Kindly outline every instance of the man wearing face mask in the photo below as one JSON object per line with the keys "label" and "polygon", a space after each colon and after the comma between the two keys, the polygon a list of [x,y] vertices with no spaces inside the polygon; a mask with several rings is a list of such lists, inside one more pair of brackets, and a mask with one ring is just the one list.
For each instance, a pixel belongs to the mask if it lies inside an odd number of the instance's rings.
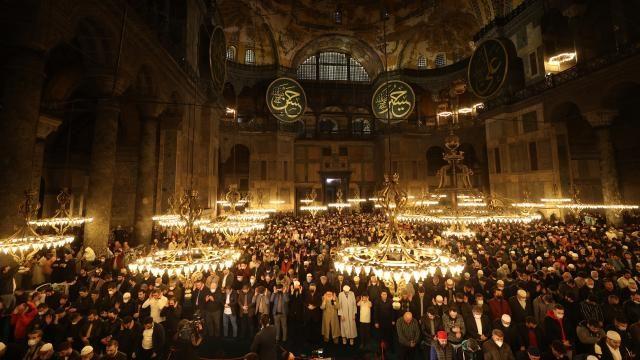
{"label": "man wearing face mask", "polygon": [[496,321],[494,325],[494,329],[498,329],[502,331],[504,340],[510,347],[516,351],[523,351],[526,349],[522,344],[519,333],[516,327],[512,323],[512,319],[510,315],[504,314],[500,320]]}
{"label": "man wearing face mask", "polygon": [[553,310],[549,311],[544,321],[544,325],[545,343],[550,345],[553,340],[560,340],[566,348],[570,347],[572,343],[573,335],[572,327],[565,318],[565,310],[564,306],[560,304],[556,304]]}
{"label": "man wearing face mask", "polygon": [[504,333],[498,329],[493,329],[491,339],[485,342],[482,347],[484,356],[484,360],[515,360],[514,355],[509,345],[504,342]]}
{"label": "man wearing face mask", "polygon": [[609,331],[614,331],[620,335],[622,343],[622,346],[628,349],[633,349],[635,344],[638,342],[633,340],[632,334],[639,334],[640,332],[638,329],[640,329],[640,323],[635,323],[630,327],[627,319],[623,314],[613,319],[613,324],[611,324],[604,330]]}
{"label": "man wearing face mask", "polygon": [[487,340],[491,333],[492,326],[489,317],[482,312],[482,308],[477,305],[472,308],[472,316],[466,320],[466,327],[468,336],[475,339],[481,343]]}
{"label": "man wearing face mask", "polygon": [[418,290],[416,294],[412,298],[410,307],[412,314],[416,314],[416,317],[420,319],[426,314],[427,309],[429,306],[429,300],[426,295],[425,290],[423,286],[418,286]]}
{"label": "man wearing face mask", "polygon": [[43,334],[41,330],[32,330],[28,335],[27,345],[28,347],[26,353],[23,358],[23,360],[32,360],[37,359],[38,353],[40,349],[44,344],[42,340]]}
{"label": "man wearing face mask", "polygon": [[322,312],[320,308],[322,301],[322,297],[317,290],[315,283],[311,283],[307,291],[303,291],[304,298],[303,299],[303,314],[307,340],[314,343],[320,338],[320,328]]}
{"label": "man wearing face mask", "polygon": [[136,301],[131,298],[131,293],[127,292],[125,292],[122,296],[122,300],[119,305],[120,309],[120,317],[133,316],[133,315],[136,311]]}

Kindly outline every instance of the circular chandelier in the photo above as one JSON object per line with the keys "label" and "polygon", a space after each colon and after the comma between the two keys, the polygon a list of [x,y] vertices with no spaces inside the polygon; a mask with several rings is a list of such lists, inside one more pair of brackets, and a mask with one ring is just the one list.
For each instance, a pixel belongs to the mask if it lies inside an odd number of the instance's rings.
{"label": "circular chandelier", "polygon": [[[257,206],[256,207],[252,207],[245,209],[245,213],[249,214],[266,214],[268,218],[269,215],[277,212],[277,209],[273,207],[267,207],[263,206],[264,204],[264,195],[261,189],[259,189],[254,193],[253,193],[248,197],[252,200],[248,203],[252,205],[255,202]],[[285,202],[281,200],[271,200],[270,203],[271,204],[279,205]]]}
{"label": "circular chandelier", "polygon": [[[56,235],[41,235],[36,232],[33,227],[32,220],[36,216],[40,206],[35,199],[36,194],[32,191],[25,191],[25,198],[23,203],[19,205],[18,212],[24,220],[16,232],[9,237],[0,240],[0,252],[12,256],[15,261],[21,266],[26,266],[27,262],[40,250],[58,248],[62,247],[73,242],[74,237],[60,233]],[[70,225],[66,225],[61,229],[65,229]]]}
{"label": "circular chandelier", "polygon": [[341,189],[338,189],[336,195],[336,202],[330,203],[326,205],[329,206],[327,207],[336,209],[340,214],[344,208],[349,208],[352,206],[350,202],[344,202],[343,198],[343,194]]}
{"label": "circular chandelier", "polygon": [[638,205],[620,204],[587,203],[582,203],[579,198],[579,190],[574,186],[572,190],[572,198],[543,198],[538,201],[540,202],[530,202],[528,201],[512,204],[513,207],[528,209],[567,209],[578,213],[585,210],[605,210],[614,211],[620,213],[624,211],[637,210],[640,208]]}
{"label": "circular chandelier", "polygon": [[56,233],[61,235],[66,233],[70,228],[80,226],[86,223],[92,222],[94,218],[88,217],[73,217],[70,213],[70,209],[71,196],[67,188],[63,188],[56,198],[58,203],[58,207],[53,217],[40,219],[29,220],[29,225],[37,227],[50,227],[54,229]]}
{"label": "circular chandelier", "polygon": [[[158,226],[166,228],[183,228],[187,225],[185,219],[183,219],[180,213],[180,199],[178,199],[173,195],[168,197],[169,210],[168,210],[167,214],[159,215],[154,215],[152,219]],[[197,226],[209,223],[212,221],[206,218],[200,218],[195,220],[194,221],[194,225]]]}
{"label": "circular chandelier", "polygon": [[472,187],[471,177],[474,173],[470,168],[462,163],[464,159],[464,152],[459,150],[460,142],[459,137],[453,133],[453,128],[445,139],[445,147],[447,151],[443,154],[443,158],[447,164],[438,169],[439,184],[433,193],[424,195],[422,199],[415,202],[413,208],[400,214],[398,220],[404,222],[417,222],[437,224],[450,226],[440,233],[443,237],[471,237],[476,234],[467,226],[489,223],[528,223],[541,219],[541,215],[524,210],[520,211],[508,205],[506,201],[495,196],[486,196]]}
{"label": "circular chandelier", "polygon": [[305,211],[310,213],[312,217],[315,217],[318,213],[322,212],[327,211],[328,207],[323,205],[316,205],[317,192],[314,187],[307,195],[307,198],[299,201],[305,205],[299,207],[300,211]]}
{"label": "circular chandelier", "polygon": [[230,212],[223,220],[201,225],[200,229],[205,232],[212,233],[221,233],[228,239],[232,241],[237,240],[240,235],[264,229],[265,224],[257,221],[258,219],[265,220],[264,213],[251,213],[245,214],[237,212],[237,204],[242,200],[241,195],[238,191],[236,185],[231,185],[229,190],[225,195],[225,201],[230,204]]}
{"label": "circular chandelier", "polygon": [[347,244],[338,248],[334,254],[334,265],[336,270],[350,275],[354,272],[357,276],[363,272],[367,275],[374,274],[380,278],[394,294],[394,306],[400,306],[397,302],[400,289],[404,289],[412,278],[417,281],[433,275],[437,272],[443,275],[449,273],[455,276],[461,273],[464,268],[464,263],[458,260],[446,250],[438,248],[415,243],[407,240],[403,231],[398,225],[397,218],[407,202],[407,194],[398,187],[399,176],[395,173],[391,178],[386,174],[384,185],[378,197],[378,202],[387,217],[387,222],[385,226],[385,233],[381,241],[374,245]]}
{"label": "circular chandelier", "polygon": [[131,270],[151,272],[155,276],[160,276],[164,274],[171,276],[180,276],[189,277],[202,271],[227,268],[231,266],[241,255],[241,251],[232,246],[226,247],[202,244],[202,234],[200,230],[202,223],[202,209],[198,204],[198,192],[194,190],[186,190],[182,197],[173,203],[180,219],[176,226],[179,235],[177,248],[155,251],[147,256],[139,258],[128,266]]}

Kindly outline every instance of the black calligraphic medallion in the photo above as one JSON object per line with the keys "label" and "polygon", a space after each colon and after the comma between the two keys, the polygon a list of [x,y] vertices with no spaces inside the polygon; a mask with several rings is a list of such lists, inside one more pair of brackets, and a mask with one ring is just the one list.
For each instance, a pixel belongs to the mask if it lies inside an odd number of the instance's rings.
{"label": "black calligraphic medallion", "polygon": [[209,51],[210,51],[210,62],[211,76],[214,89],[218,91],[222,90],[226,75],[226,42],[224,32],[219,26],[212,33]]}
{"label": "black calligraphic medallion", "polygon": [[468,80],[469,86],[473,93],[481,98],[488,98],[497,94],[504,84],[508,74],[510,57],[506,47],[500,39],[490,39],[481,43],[474,52],[469,62],[468,69]]}
{"label": "black calligraphic medallion", "polygon": [[275,80],[268,87],[266,94],[266,101],[269,109],[273,116],[284,122],[295,122],[305,111],[307,102],[304,90],[298,82],[290,78],[283,77]]}
{"label": "black calligraphic medallion", "polygon": [[375,117],[384,122],[397,122],[406,119],[411,113],[415,105],[415,95],[410,85],[402,81],[396,80],[391,80],[379,86],[374,93],[372,100],[372,110]]}

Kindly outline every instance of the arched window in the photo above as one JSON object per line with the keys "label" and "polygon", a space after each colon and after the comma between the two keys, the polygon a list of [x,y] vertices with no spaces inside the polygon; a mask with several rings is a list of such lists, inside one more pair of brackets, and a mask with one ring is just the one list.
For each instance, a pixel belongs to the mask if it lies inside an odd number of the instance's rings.
{"label": "arched window", "polygon": [[440,53],[436,55],[435,60],[435,67],[437,68],[446,66],[446,57],[444,53]]}
{"label": "arched window", "polygon": [[255,64],[255,53],[253,49],[247,49],[245,52],[245,64],[247,64],[251,65]]}
{"label": "arched window", "polygon": [[419,55],[417,61],[417,65],[418,69],[426,69],[427,67],[427,63],[426,59],[423,55]]}
{"label": "arched window", "polygon": [[334,13],[334,20],[336,24],[342,24],[342,12],[340,8],[337,8]]}
{"label": "arched window", "polygon": [[354,135],[367,135],[371,134],[371,123],[368,119],[362,118],[358,118],[353,121],[352,126],[352,131]]}
{"label": "arched window", "polygon": [[297,67],[297,74],[299,79],[308,80],[341,81],[366,82],[370,81],[369,75],[361,64],[355,59],[348,54],[337,52],[322,52],[308,58]]}
{"label": "arched window", "polygon": [[230,61],[235,61],[236,59],[236,52],[237,50],[235,46],[232,45],[227,47],[226,55],[226,59]]}

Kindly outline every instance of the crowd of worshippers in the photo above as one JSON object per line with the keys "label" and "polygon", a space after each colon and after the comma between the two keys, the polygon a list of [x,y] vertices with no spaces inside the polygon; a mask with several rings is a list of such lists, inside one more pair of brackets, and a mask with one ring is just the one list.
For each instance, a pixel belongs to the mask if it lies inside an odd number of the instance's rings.
{"label": "crowd of worshippers", "polygon": [[[399,359],[466,360],[531,360],[580,359],[625,360],[635,358],[640,348],[640,265],[639,226],[609,227],[603,224],[544,222],[522,225],[491,224],[477,229],[477,236],[467,239],[441,238],[438,229],[425,225],[403,225],[408,240],[444,247],[467,263],[459,277],[438,272],[397,291],[396,300],[385,282],[366,274],[339,274],[332,268],[331,251],[344,242],[374,243],[384,235],[381,214],[349,214],[310,217],[279,215],[270,220],[264,231],[243,238],[244,254],[231,269],[201,273],[189,280],[127,270],[128,243],[111,242],[109,255],[96,256],[89,248],[65,248],[42,253],[29,272],[18,272],[18,266],[3,265],[0,272],[0,359],[160,359],[177,350],[182,358],[197,358],[197,347],[209,338],[222,337],[245,339],[262,359],[274,359],[280,356],[255,334],[268,329],[275,333],[274,341],[285,347],[298,343],[310,349],[327,343],[393,354]],[[152,248],[177,245],[170,231],[158,232]]]}

